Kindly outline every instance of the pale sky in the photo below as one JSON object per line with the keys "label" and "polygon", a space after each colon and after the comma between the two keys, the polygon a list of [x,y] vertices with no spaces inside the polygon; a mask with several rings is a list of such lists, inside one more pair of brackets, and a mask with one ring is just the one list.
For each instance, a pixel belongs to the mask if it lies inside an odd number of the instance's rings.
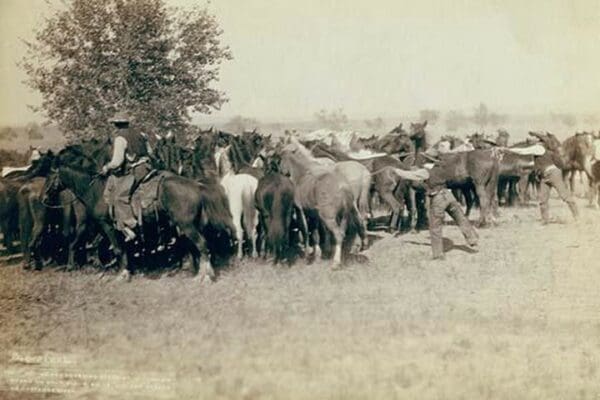
{"label": "pale sky", "polygon": [[[350,118],[371,118],[411,113],[425,108],[470,110],[480,102],[484,102],[494,111],[517,113],[561,111],[581,113],[600,112],[600,0],[567,1],[537,0],[533,1],[467,0],[440,1],[358,0],[337,1],[327,0],[213,0],[209,5],[224,30],[223,41],[231,47],[234,59],[224,65],[218,88],[227,92],[231,101],[213,116],[221,118],[239,114],[265,121],[284,119],[310,119],[317,110],[343,108]],[[39,97],[21,83],[25,77],[15,64],[26,51],[19,38],[28,38],[49,10],[44,0],[0,0],[0,124],[24,123],[36,118],[26,106],[39,101]],[[190,0],[167,0],[168,5],[185,6],[191,4]],[[199,120],[210,121],[210,115]]]}

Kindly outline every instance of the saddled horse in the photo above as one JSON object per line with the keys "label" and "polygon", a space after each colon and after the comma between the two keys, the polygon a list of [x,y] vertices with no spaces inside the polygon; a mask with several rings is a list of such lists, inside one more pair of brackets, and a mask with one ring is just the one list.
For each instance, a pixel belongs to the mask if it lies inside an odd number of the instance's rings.
{"label": "saddled horse", "polygon": [[309,151],[292,137],[289,144],[282,149],[282,166],[290,175],[291,179],[295,186],[294,196],[296,205],[304,211],[308,229],[312,239],[313,249],[313,255],[316,255],[317,243],[317,232],[320,226],[334,237],[335,241],[332,268],[338,268],[342,261],[342,254],[347,254],[351,247],[356,233],[364,229],[364,225],[359,214],[355,201],[352,188],[345,176],[334,167],[325,167],[314,165]]}
{"label": "saddled horse", "polygon": [[219,163],[219,173],[221,177],[220,183],[224,189],[228,200],[229,209],[232,217],[238,244],[238,259],[242,259],[243,253],[244,233],[250,242],[252,258],[257,256],[256,245],[256,231],[258,224],[258,218],[257,211],[255,207],[255,193],[258,185],[258,181],[254,176],[242,173],[238,174],[234,172],[232,164],[227,154],[223,154],[220,158]]}
{"label": "saddled horse", "polygon": [[[225,194],[218,184],[202,184],[168,172],[163,172],[151,179],[159,179],[154,210],[168,219],[186,240],[187,248],[191,255],[195,272],[200,272],[199,276],[202,281],[211,281],[214,277],[214,271],[211,264],[211,257],[217,249],[224,250],[224,257],[230,254],[232,248],[229,244],[235,229],[232,224]],[[102,165],[94,163],[96,159],[80,151],[73,146],[68,146],[56,155],[54,162],[54,171],[46,182],[45,191],[49,196],[67,187],[84,204],[88,216],[96,222],[111,243],[114,252],[118,259],[123,274],[127,277],[130,271],[126,253],[123,249],[123,241],[113,228],[108,205],[103,197],[107,178],[97,175]],[[155,212],[144,216],[155,222]],[[219,246],[212,242],[226,243],[226,246]],[[91,161],[90,165],[85,165],[84,160]],[[106,147],[104,152],[109,153]]]}

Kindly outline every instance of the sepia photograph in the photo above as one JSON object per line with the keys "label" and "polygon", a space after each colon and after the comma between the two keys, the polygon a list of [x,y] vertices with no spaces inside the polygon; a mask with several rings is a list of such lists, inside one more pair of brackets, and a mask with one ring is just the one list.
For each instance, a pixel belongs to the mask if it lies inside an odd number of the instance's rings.
{"label": "sepia photograph", "polygon": [[95,399],[347,399],[555,399],[600,400],[600,3],[596,0],[423,0],[0,0],[0,400]]}

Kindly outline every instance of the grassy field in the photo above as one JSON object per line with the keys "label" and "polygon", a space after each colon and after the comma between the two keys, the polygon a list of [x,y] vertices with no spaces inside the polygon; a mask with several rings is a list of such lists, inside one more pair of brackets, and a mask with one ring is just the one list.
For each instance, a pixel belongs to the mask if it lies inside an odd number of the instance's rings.
{"label": "grassy field", "polygon": [[[215,285],[200,285],[184,271],[174,276],[155,279],[137,275],[129,284],[89,269],[68,273],[50,269],[30,273],[13,264],[0,266],[0,399],[55,398],[97,399],[120,393],[116,398],[239,399],[363,399],[367,398],[438,399],[600,399],[600,261],[597,244],[600,237],[600,211],[587,208],[583,199],[577,199],[582,210],[582,221],[571,223],[566,205],[553,198],[550,212],[566,222],[541,226],[537,207],[502,210],[499,227],[481,230],[481,251],[473,255],[460,250],[463,240],[456,226],[445,227],[448,249],[446,261],[431,261],[428,232],[383,238],[365,252],[370,262],[350,265],[333,273],[321,262],[310,265],[301,262],[288,269],[249,260],[221,271]],[[72,389],[72,393],[52,394],[30,393],[47,387]],[[21,377],[21,391],[16,391],[15,377]]]}

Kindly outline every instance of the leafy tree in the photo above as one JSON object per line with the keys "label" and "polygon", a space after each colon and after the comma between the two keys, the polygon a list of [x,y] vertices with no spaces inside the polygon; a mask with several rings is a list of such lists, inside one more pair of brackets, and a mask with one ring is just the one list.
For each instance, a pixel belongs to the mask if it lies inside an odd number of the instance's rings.
{"label": "leafy tree", "polygon": [[221,45],[220,38],[222,32],[215,18],[204,9],[183,10],[167,8],[163,0],[69,0],[64,10],[55,10],[36,31],[35,39],[27,44],[28,50],[20,65],[28,75],[28,85],[42,93],[43,102],[38,111],[43,111],[48,119],[57,123],[68,136],[91,136],[108,132],[111,128],[107,121],[116,111],[124,109],[129,112],[138,128],[150,132],[173,131],[180,135],[190,126],[190,112],[210,113],[214,109],[218,109],[226,100],[224,93],[213,88],[212,84],[218,81],[220,63],[231,58],[229,48]]}
{"label": "leafy tree", "polygon": [[238,115],[231,118],[223,127],[224,130],[229,132],[236,133],[240,134],[247,130],[252,130],[258,127],[260,124],[258,120],[251,118],[249,118]]}
{"label": "leafy tree", "polygon": [[315,117],[319,125],[326,128],[333,130],[340,130],[346,127],[349,121],[347,116],[344,112],[342,108],[330,111],[328,111],[323,109],[316,113]]}

